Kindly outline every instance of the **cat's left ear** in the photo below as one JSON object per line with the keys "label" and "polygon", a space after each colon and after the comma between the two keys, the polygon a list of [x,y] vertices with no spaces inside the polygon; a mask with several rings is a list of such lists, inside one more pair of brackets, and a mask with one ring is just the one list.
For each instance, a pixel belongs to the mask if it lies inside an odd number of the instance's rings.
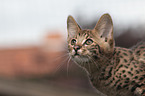
{"label": "cat's left ear", "polygon": [[68,16],[67,23],[67,25],[68,37],[72,37],[77,34],[77,32],[81,30],[80,26],[78,25],[72,16]]}
{"label": "cat's left ear", "polygon": [[105,14],[103,15],[102,15],[95,27],[96,28],[94,28],[98,35],[102,38],[111,38],[109,39],[113,38],[113,23],[110,15],[109,14]]}
{"label": "cat's left ear", "polygon": [[[95,27],[94,30],[95,30],[95,34],[97,34],[101,39],[102,37],[102,39],[105,43],[103,44],[107,44],[104,46],[106,46],[106,50],[111,51],[113,50],[114,46],[113,30],[113,23],[110,15],[109,14],[105,14],[103,15],[102,15]],[[107,46],[108,45],[110,46]]]}

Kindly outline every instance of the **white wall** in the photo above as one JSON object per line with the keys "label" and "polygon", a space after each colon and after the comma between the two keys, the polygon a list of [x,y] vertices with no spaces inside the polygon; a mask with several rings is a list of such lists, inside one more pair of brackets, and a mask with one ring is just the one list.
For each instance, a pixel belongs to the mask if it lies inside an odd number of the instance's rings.
{"label": "white wall", "polygon": [[66,20],[68,15],[70,14],[74,16],[75,17],[80,14],[81,15],[85,18],[86,18],[86,22],[94,20],[95,18],[99,18],[103,13],[110,13],[113,19],[115,25],[119,26],[122,28],[126,28],[129,26],[134,26],[138,24],[145,24],[145,5],[144,7],[145,1],[143,0],[0,0],[0,46],[11,46],[17,44],[26,43],[33,43],[33,44],[40,40],[40,38],[45,32],[44,30],[48,29],[52,30],[53,29],[58,29],[62,30],[63,34],[66,34]]}

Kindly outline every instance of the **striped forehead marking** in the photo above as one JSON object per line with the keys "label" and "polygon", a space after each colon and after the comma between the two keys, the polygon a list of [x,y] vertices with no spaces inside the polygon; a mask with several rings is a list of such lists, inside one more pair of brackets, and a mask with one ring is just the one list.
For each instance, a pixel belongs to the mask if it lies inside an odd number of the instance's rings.
{"label": "striped forehead marking", "polygon": [[84,43],[86,40],[87,39],[88,39],[90,35],[89,36],[90,31],[86,30],[84,30],[80,31],[77,35],[76,38],[79,44],[80,43]]}

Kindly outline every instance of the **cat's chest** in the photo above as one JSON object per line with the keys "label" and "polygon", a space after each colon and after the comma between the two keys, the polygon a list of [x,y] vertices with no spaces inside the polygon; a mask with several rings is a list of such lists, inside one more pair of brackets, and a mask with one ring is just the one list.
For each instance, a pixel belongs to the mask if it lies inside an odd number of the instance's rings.
{"label": "cat's chest", "polygon": [[[113,94],[111,93],[116,91],[113,89],[115,88],[110,88],[109,86],[105,86],[105,85],[107,81],[108,80],[100,80],[101,77],[102,78],[101,76],[95,77],[97,76],[89,76],[90,81],[93,86],[99,91],[103,93],[108,95],[109,96],[117,96],[115,94],[117,93]],[[99,77],[100,77],[100,78],[99,78]]]}
{"label": "cat's chest", "polygon": [[104,77],[100,76],[89,76],[91,83],[96,89],[105,94],[108,96],[133,96],[133,93],[132,93],[125,89],[119,90],[115,89],[117,88],[113,86],[108,86],[109,82],[110,83],[113,83],[109,81],[111,80],[108,79],[104,80],[99,79]]}
{"label": "cat's chest", "polygon": [[[106,65],[101,68],[100,71],[99,71],[95,73],[90,75],[89,77],[91,82],[94,87],[95,85],[95,88],[104,93],[108,95],[109,96],[133,96],[131,95],[132,93],[127,90],[129,89],[122,89],[119,84],[123,84],[123,78],[121,79],[122,78],[115,74],[121,74],[118,72],[122,72],[123,71],[119,70],[119,68],[122,68],[120,67],[116,67],[116,62],[117,63],[118,63],[120,64],[117,64],[117,66],[121,66],[121,64],[119,62],[122,61],[121,59],[117,60],[116,58],[115,60],[107,62],[106,61]],[[118,68],[118,69],[118,70],[116,69]]]}
{"label": "cat's chest", "polygon": [[[99,71],[90,75],[89,76],[90,81],[93,86],[98,90],[101,92],[105,93],[106,94],[112,94],[112,92],[115,92],[114,88],[111,88],[110,90],[110,86],[107,86],[108,81],[109,82],[108,78],[110,78],[109,74],[107,71],[105,74],[105,69],[101,69],[101,71]],[[115,95],[108,95],[111,96],[117,96]],[[108,69],[107,67],[106,69]]]}

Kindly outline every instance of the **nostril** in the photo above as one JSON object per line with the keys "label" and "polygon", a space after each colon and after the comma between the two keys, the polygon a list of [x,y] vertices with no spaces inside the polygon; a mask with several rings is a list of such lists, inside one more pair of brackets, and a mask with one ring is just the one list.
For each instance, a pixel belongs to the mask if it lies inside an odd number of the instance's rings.
{"label": "nostril", "polygon": [[76,46],[75,45],[74,50],[79,50],[80,48],[80,46]]}

